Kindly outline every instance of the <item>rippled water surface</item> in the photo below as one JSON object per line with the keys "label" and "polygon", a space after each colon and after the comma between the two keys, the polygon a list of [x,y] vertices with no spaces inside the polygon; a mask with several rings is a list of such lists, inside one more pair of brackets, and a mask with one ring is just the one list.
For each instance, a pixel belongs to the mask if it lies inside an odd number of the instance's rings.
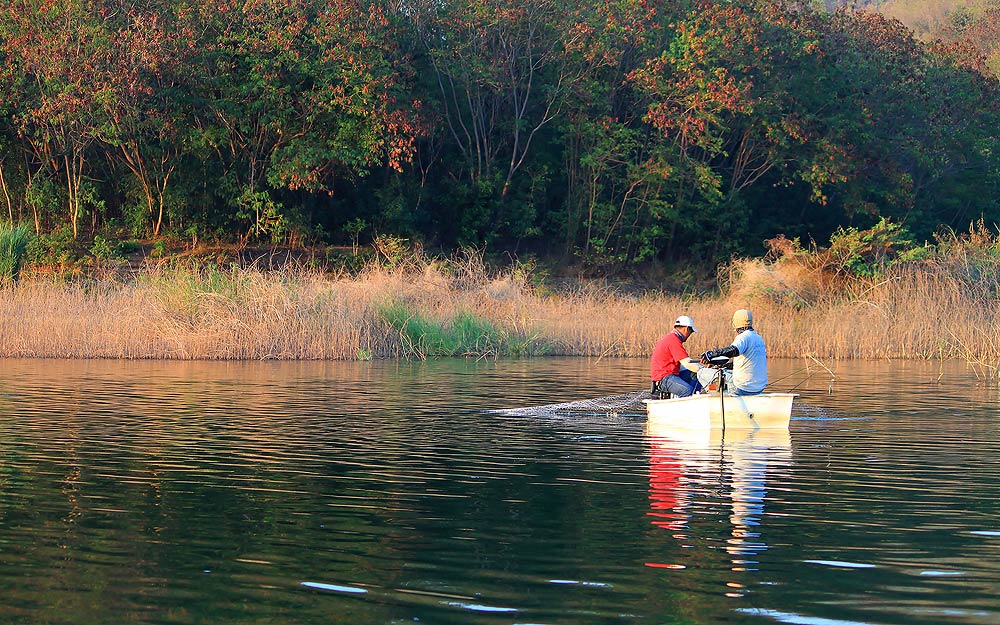
{"label": "rippled water surface", "polygon": [[646,362],[635,360],[542,359],[499,363],[458,360],[420,363],[156,363],[28,360],[0,362],[0,623],[553,624],[642,623],[800,623],[810,625],[1000,623],[1000,409],[997,385],[980,382],[965,366],[921,363],[837,363],[836,376],[799,360],[772,363],[773,389],[801,392],[788,433],[647,433],[642,415],[525,416],[487,412],[629,392],[645,387]]}

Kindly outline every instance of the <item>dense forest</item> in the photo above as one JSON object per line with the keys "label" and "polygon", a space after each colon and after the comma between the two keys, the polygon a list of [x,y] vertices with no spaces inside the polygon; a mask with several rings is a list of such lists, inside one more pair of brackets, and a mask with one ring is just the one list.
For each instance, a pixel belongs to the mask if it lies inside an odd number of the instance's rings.
{"label": "dense forest", "polygon": [[555,257],[594,268],[617,269],[651,261],[715,261],[763,251],[763,240],[779,235],[823,242],[840,227],[866,227],[890,219],[918,239],[929,238],[942,225],[965,229],[971,221],[1000,222],[1000,94],[996,58],[1000,3],[969,3],[965,22],[953,16],[939,37],[918,36],[886,7],[836,7],[806,0],[622,0],[588,3],[565,0],[410,0],[10,0],[0,8],[0,217],[30,225],[51,254],[69,242],[108,243],[125,239],[211,241],[280,245],[355,244],[387,235],[446,250],[464,246]]}

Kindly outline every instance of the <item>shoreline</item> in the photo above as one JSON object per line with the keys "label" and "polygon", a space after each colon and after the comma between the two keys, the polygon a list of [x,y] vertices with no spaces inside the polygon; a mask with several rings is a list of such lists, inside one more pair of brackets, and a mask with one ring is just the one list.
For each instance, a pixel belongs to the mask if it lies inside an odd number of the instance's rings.
{"label": "shoreline", "polygon": [[155,360],[336,360],[417,359],[451,355],[478,358],[557,356],[646,358],[678,314],[691,315],[699,331],[687,345],[692,354],[729,343],[731,311],[745,306],[754,311],[758,331],[766,338],[770,357],[827,360],[965,360],[995,376],[994,363],[1000,351],[1000,322],[990,305],[969,306],[966,292],[940,288],[939,280],[920,272],[902,273],[860,297],[791,305],[755,276],[753,289],[734,283],[722,294],[698,298],[651,293],[639,296],[593,287],[558,293],[532,286],[519,268],[494,273],[479,265],[459,268],[429,262],[400,267],[371,266],[357,275],[331,275],[300,270],[265,271],[256,269],[164,269],[144,271],[127,280],[86,280],[68,282],[34,276],[2,289],[0,301],[0,357]]}

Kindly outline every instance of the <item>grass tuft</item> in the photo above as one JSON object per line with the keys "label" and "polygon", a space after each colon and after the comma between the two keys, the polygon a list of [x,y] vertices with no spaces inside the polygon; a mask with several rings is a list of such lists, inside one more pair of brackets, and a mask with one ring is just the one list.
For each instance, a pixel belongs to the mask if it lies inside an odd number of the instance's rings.
{"label": "grass tuft", "polygon": [[23,264],[28,244],[33,234],[27,225],[10,226],[0,226],[0,285],[7,286],[14,284],[19,280],[21,268]]}
{"label": "grass tuft", "polygon": [[435,320],[398,302],[393,301],[378,308],[379,317],[394,331],[398,333],[405,355],[419,358],[456,356],[477,357],[524,356],[543,352],[541,345],[533,353],[531,340],[525,336],[515,336],[496,327],[490,320],[463,310],[454,312],[449,319]]}

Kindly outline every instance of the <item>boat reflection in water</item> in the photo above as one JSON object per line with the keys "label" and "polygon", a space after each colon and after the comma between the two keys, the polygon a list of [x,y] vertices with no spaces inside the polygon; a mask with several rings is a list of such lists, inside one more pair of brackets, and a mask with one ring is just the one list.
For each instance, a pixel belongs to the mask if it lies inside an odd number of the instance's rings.
{"label": "boat reflection in water", "polygon": [[[649,489],[651,522],[655,527],[668,531],[684,550],[667,549],[671,562],[647,562],[648,567],[670,569],[711,568],[717,570],[722,567],[741,573],[756,570],[757,554],[768,549],[759,531],[767,496],[767,479],[791,465],[790,435],[787,429],[736,430],[726,429],[679,430],[647,425],[646,434],[650,457]],[[744,585],[740,579],[730,579],[726,584],[726,595],[742,597]],[[705,550],[690,547],[707,547],[710,553],[727,554],[722,558],[707,555]],[[726,532],[720,531],[719,521],[728,517]]]}

